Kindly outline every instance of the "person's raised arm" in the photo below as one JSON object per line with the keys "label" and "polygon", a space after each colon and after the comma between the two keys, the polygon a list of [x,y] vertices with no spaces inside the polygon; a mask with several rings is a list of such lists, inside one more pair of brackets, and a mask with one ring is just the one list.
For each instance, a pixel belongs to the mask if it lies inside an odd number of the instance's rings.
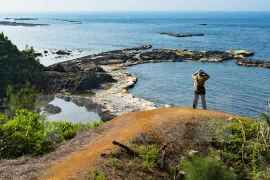
{"label": "person's raised arm", "polygon": [[204,72],[206,74],[205,79],[206,80],[208,80],[210,77],[208,73]]}
{"label": "person's raised arm", "polygon": [[192,78],[195,79],[196,79],[197,74],[202,70],[198,70],[198,71],[192,74]]}

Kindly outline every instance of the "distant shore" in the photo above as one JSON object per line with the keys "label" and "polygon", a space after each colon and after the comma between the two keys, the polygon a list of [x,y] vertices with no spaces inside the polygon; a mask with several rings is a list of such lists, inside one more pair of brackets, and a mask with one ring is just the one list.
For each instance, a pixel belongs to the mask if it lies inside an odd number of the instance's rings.
{"label": "distant shore", "polygon": [[41,24],[27,23],[14,22],[6,21],[0,21],[0,25],[7,26],[24,26],[28,27],[43,26],[48,26],[51,24]]}

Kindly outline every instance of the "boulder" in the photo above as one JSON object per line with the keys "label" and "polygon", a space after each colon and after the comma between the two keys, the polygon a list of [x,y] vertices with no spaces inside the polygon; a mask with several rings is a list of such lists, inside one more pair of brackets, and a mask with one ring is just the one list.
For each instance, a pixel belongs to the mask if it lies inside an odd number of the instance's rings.
{"label": "boulder", "polygon": [[69,51],[60,50],[55,53],[58,55],[70,55],[72,53]]}
{"label": "boulder", "polygon": [[50,114],[59,114],[61,112],[61,108],[57,106],[51,105],[53,104],[49,104],[45,107],[45,111],[49,113]]}

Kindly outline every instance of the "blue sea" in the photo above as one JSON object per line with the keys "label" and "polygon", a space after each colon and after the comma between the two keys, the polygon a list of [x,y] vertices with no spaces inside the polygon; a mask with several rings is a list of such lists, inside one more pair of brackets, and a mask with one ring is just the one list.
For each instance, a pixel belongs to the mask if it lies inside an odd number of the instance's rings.
{"label": "blue sea", "polygon": [[[201,50],[223,50],[244,49],[252,51],[256,54],[250,58],[259,60],[270,61],[270,12],[106,12],[80,13],[69,12],[61,13],[52,13],[12,14],[0,14],[0,21],[6,18],[38,18],[38,20],[28,21],[17,21],[21,22],[51,24],[50,26],[20,27],[0,26],[0,32],[4,32],[20,49],[24,49],[26,44],[33,47],[37,51],[66,49],[74,51],[73,56],[66,59],[56,59],[52,57],[44,57],[39,60],[46,65],[95,53],[138,46],[145,44],[151,44],[155,48]],[[191,107],[193,99],[193,95],[191,74],[198,69],[202,69],[209,73],[211,77],[206,83],[208,109],[222,111],[255,118],[261,112],[265,111],[267,101],[270,97],[269,69],[261,68],[238,67],[232,60],[217,64],[192,62],[186,63],[169,63],[145,64],[127,68],[127,71],[131,72],[138,76],[138,84],[130,92],[136,97],[140,97],[154,102],[159,106],[166,104],[174,104],[178,106]],[[204,33],[206,36],[199,37],[177,38],[158,34],[163,31],[179,33]],[[79,24],[61,20],[83,21]],[[208,24],[203,26],[198,24]]]}

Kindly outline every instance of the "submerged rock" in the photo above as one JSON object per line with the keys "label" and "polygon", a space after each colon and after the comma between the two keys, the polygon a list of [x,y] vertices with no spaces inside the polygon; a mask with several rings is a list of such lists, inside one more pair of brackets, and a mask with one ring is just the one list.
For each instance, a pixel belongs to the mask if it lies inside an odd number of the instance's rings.
{"label": "submerged rock", "polygon": [[185,37],[200,36],[204,36],[204,34],[203,33],[195,34],[181,34],[169,32],[162,32],[159,34],[166,35],[176,37]]}

